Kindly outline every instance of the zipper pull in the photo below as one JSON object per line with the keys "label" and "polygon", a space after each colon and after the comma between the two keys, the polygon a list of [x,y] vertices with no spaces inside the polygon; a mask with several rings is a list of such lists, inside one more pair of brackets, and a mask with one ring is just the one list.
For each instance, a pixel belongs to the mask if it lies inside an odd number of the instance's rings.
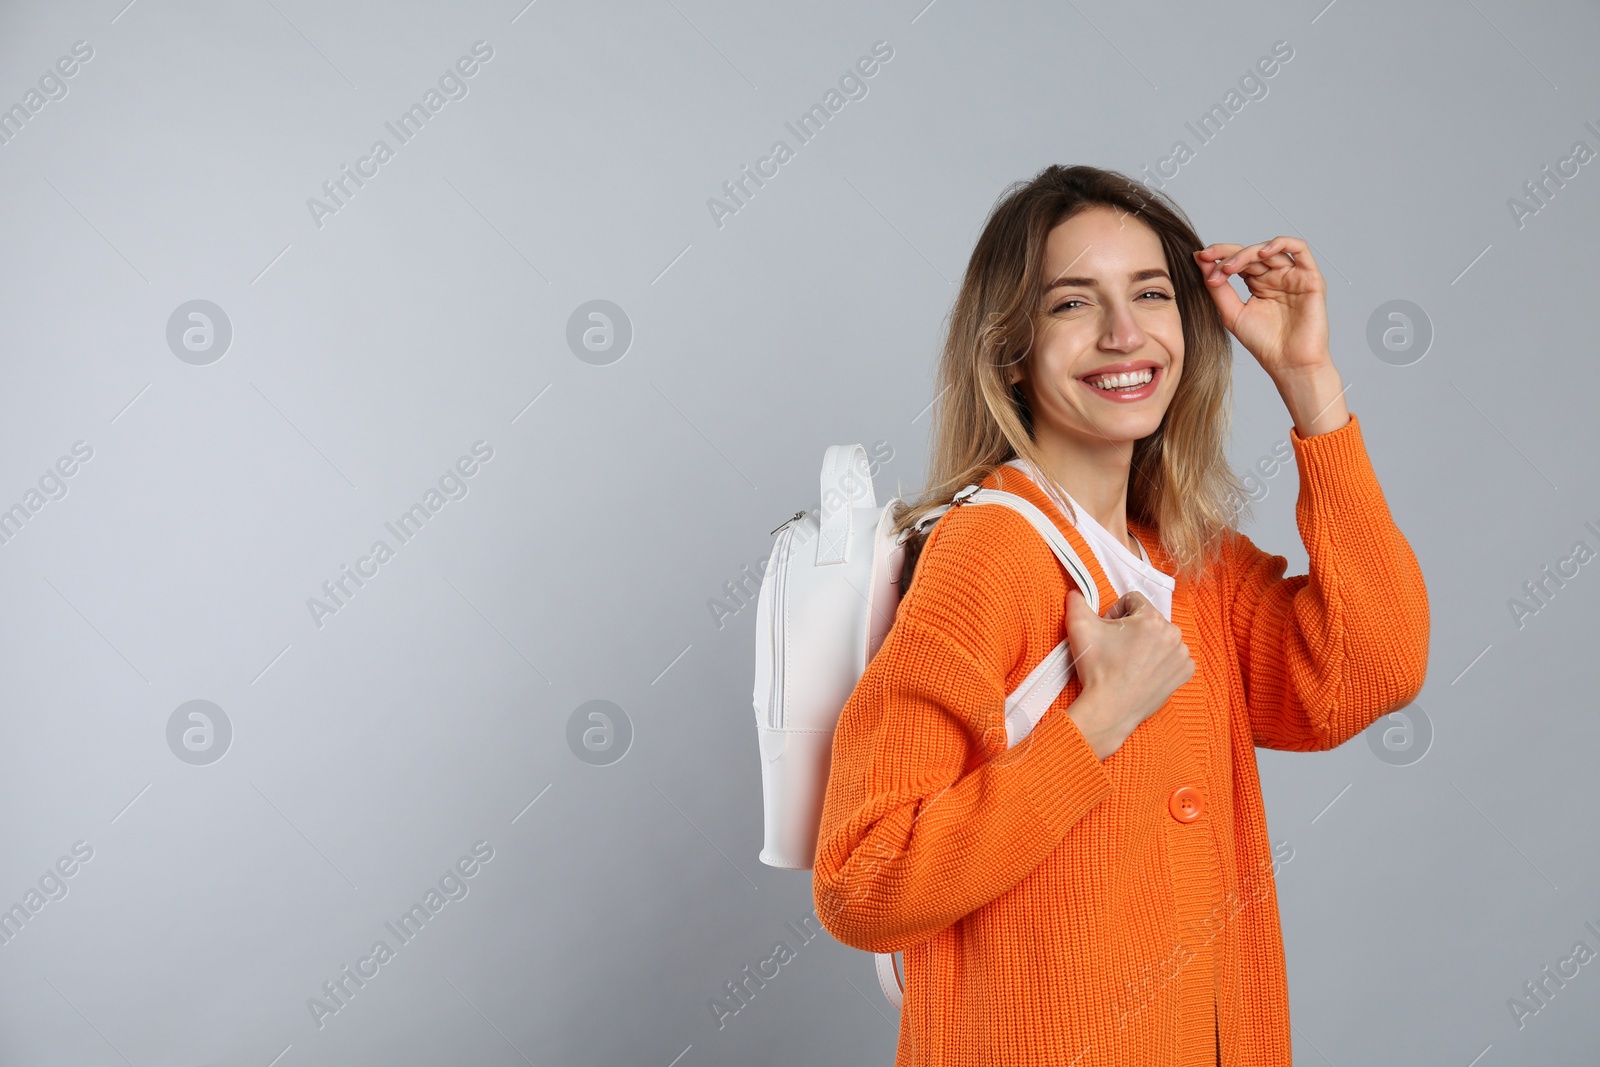
{"label": "zipper pull", "polygon": [[772,531],[770,535],[774,536],[791,524],[803,518],[807,513],[803,510],[799,510],[794,515]]}

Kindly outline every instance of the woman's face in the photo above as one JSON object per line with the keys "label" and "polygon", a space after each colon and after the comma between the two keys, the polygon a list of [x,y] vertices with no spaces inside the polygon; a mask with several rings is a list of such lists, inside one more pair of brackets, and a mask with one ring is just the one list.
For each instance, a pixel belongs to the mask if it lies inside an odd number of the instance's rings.
{"label": "woman's face", "polygon": [[[1028,357],[1012,372],[1011,381],[1020,381],[1032,413],[1036,439],[1071,437],[1093,444],[1134,441],[1151,435],[1158,427],[1180,380],[1184,350],[1181,318],[1165,256],[1156,234],[1140,218],[1097,206],[1084,210],[1052,229],[1045,248],[1045,293],[1039,313],[1040,326]],[[1089,383],[1107,371],[1133,371],[1133,376],[1113,381],[1136,386],[1107,392]]]}

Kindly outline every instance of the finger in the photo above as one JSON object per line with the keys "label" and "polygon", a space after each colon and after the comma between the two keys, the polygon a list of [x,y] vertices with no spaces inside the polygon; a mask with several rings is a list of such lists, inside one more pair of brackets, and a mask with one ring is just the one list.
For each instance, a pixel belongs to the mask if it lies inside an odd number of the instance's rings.
{"label": "finger", "polygon": [[1245,303],[1229,282],[1230,275],[1217,263],[1202,264],[1203,280],[1207,290],[1217,308],[1225,328],[1232,332]]}
{"label": "finger", "polygon": [[1257,278],[1275,271],[1287,271],[1294,268],[1295,262],[1287,252],[1272,252],[1264,249],[1258,259],[1238,267],[1236,273],[1242,277]]}
{"label": "finger", "polygon": [[1227,257],[1239,251],[1243,246],[1236,244],[1217,243],[1209,245],[1195,252],[1194,255],[1203,267],[1210,262]]}
{"label": "finger", "polygon": [[1207,284],[1214,285],[1226,277],[1225,272],[1221,271],[1218,264],[1241,250],[1243,246],[1235,244],[1220,243],[1206,246],[1192,254]]}
{"label": "finger", "polygon": [[1287,266],[1299,265],[1317,269],[1316,262],[1307,243],[1298,237],[1280,236],[1267,243],[1262,251]]}
{"label": "finger", "polygon": [[1117,618],[1130,618],[1153,608],[1151,602],[1141,593],[1135,590],[1131,590],[1122,595],[1117,602],[1120,607]]}
{"label": "finger", "polygon": [[1305,242],[1299,238],[1280,236],[1271,240],[1250,246],[1219,262],[1218,267],[1227,273],[1247,273],[1255,277],[1272,269],[1287,269],[1303,262],[1315,266]]}
{"label": "finger", "polygon": [[1259,242],[1240,249],[1217,262],[1217,267],[1226,274],[1238,273],[1247,267],[1260,261],[1264,250],[1273,242]]}

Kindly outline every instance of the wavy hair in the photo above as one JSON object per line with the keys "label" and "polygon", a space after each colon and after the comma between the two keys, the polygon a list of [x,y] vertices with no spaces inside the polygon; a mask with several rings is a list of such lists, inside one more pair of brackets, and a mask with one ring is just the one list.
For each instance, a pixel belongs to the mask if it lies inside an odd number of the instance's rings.
{"label": "wavy hair", "polygon": [[1134,443],[1127,503],[1129,516],[1158,530],[1161,544],[1181,574],[1198,581],[1249,502],[1224,453],[1231,415],[1232,342],[1191,254],[1204,247],[1184,212],[1166,196],[1123,174],[1094,167],[1050,165],[1031,179],[1013,183],[995,204],[973,250],[951,313],[939,363],[929,478],[921,498],[896,506],[893,529],[908,536],[905,590],[923,540],[914,529],[917,521],[966,485],[981,481],[999,465],[1019,456],[1046,470],[1033,435],[1032,416],[1021,390],[1008,384],[1007,371],[1027,358],[1043,316],[1044,254],[1049,233],[1059,224],[1098,204],[1141,219],[1159,238],[1175,288],[1185,352],[1179,384],[1157,430]]}

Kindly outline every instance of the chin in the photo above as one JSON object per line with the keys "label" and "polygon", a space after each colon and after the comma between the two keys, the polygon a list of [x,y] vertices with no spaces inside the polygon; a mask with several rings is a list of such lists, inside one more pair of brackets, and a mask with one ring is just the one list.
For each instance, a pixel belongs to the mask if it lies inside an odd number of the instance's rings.
{"label": "chin", "polygon": [[1158,431],[1166,417],[1167,405],[1163,405],[1158,409],[1153,405],[1143,405],[1137,410],[1133,409],[1109,412],[1092,412],[1093,420],[1081,414],[1076,421],[1082,426],[1082,431],[1074,431],[1079,435],[1088,436],[1098,441],[1136,441],[1150,436]]}
{"label": "chin", "polygon": [[1157,432],[1161,425],[1162,420],[1158,418],[1121,421],[1113,426],[1104,427],[1107,435],[1113,439],[1134,442],[1145,439]]}

